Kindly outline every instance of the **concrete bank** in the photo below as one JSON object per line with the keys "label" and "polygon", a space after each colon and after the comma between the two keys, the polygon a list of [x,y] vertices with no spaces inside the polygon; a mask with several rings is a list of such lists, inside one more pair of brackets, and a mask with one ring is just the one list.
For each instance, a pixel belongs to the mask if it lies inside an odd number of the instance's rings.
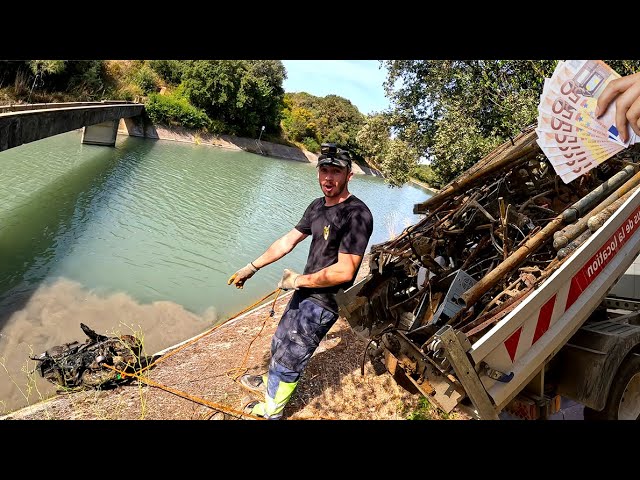
{"label": "concrete bank", "polygon": [[[236,150],[240,150],[264,156],[315,164],[317,163],[317,154],[299,148],[256,139],[226,135],[215,135],[199,133],[180,127],[169,127],[152,124],[139,118],[127,118],[120,121],[118,134],[155,139],[169,140],[195,144],[201,144]],[[353,173],[358,174],[372,175],[382,177],[381,172],[365,164],[353,162]]]}

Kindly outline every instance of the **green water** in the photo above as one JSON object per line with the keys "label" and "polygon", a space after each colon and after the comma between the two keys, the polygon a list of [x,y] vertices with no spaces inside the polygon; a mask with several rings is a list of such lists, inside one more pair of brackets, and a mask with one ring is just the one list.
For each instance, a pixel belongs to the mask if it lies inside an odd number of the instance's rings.
{"label": "green water", "polygon": [[[116,321],[118,316],[134,319],[147,314],[150,324],[160,315],[164,319],[162,339],[155,344],[160,348],[179,342],[212,322],[227,318],[275,289],[284,267],[302,271],[311,239],[301,242],[288,256],[258,272],[241,291],[225,283],[231,274],[264,251],[277,238],[294,227],[310,201],[321,194],[313,164],[268,158],[240,151],[184,143],[119,136],[115,148],[81,145],[79,132],[72,132],[0,152],[0,333],[0,356],[10,357],[19,347],[28,345],[38,353],[60,341],[85,340],[76,325],[84,318]],[[412,213],[413,204],[428,199],[428,193],[417,187],[388,188],[380,178],[354,174],[349,190],[366,202],[374,215],[374,232],[369,246],[383,241],[420,219]],[[99,303],[109,297],[111,303]]]}

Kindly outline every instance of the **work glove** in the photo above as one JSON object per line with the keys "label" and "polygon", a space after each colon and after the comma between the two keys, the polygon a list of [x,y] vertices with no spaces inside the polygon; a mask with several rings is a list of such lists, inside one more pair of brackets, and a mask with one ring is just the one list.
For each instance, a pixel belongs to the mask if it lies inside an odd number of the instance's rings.
{"label": "work glove", "polygon": [[242,289],[245,281],[252,277],[258,270],[250,262],[244,267],[240,269],[230,277],[227,283],[229,285],[233,283],[235,284],[236,288]]}
{"label": "work glove", "polygon": [[277,287],[283,290],[298,289],[295,285],[297,278],[301,275],[293,271],[288,269],[284,269],[283,275]]}

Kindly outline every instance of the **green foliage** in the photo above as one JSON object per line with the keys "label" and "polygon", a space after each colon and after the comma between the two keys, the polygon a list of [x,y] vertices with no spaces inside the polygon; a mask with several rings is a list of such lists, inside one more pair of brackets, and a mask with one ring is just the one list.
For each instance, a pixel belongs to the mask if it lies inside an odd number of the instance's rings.
{"label": "green foliage", "polygon": [[70,73],[69,86],[71,90],[75,90],[84,94],[86,98],[95,99],[99,99],[104,89],[104,62],[100,60],[94,60],[90,61],[69,61],[65,70]]}
{"label": "green foliage", "polygon": [[69,60],[67,61],[33,61],[32,68],[40,68],[40,72],[42,76],[41,89],[47,92],[71,92],[83,99],[94,100],[101,98],[103,92],[105,87],[105,81],[104,62],[101,60]]}
{"label": "green foliage", "polygon": [[619,74],[622,76],[624,76],[636,73],[640,70],[640,60],[602,60]]}
{"label": "green foliage", "polygon": [[416,409],[408,413],[406,418],[409,420],[427,420],[442,419],[444,420],[449,419],[449,415],[442,413],[429,403],[429,401],[423,396],[418,399],[418,405]]}
{"label": "green foliage", "polygon": [[405,60],[401,61],[387,61],[388,75],[385,87],[393,105],[392,125],[399,138],[405,140],[423,156],[430,159],[434,170],[446,183],[478,160],[495,145],[516,134],[525,126],[534,122],[536,118],[536,108],[527,108],[538,103],[529,100],[539,96],[545,76],[550,76],[557,62],[553,61],[503,60]]}
{"label": "green foliage", "polygon": [[[385,88],[392,103],[391,125],[398,138],[406,141],[419,152],[420,156],[430,159],[434,172],[444,184],[454,178],[485,155],[497,145],[514,136],[527,126],[537,122],[537,108],[545,77],[550,77],[557,64],[557,60],[391,60],[384,62],[388,72]],[[625,75],[640,70],[640,61],[618,60],[604,61],[620,74]]]}
{"label": "green foliage", "polygon": [[170,85],[176,85],[180,84],[186,61],[176,60],[150,60],[148,63],[149,67],[154,70],[163,81]]}
{"label": "green foliage", "polygon": [[438,177],[430,165],[418,164],[415,168],[411,175],[420,181],[434,188],[439,188],[442,186]]}
{"label": "green foliage", "polygon": [[224,122],[217,120],[210,120],[207,129],[208,132],[216,135],[228,133],[226,134],[233,134],[233,128],[229,128]]}
{"label": "green foliage", "polygon": [[31,60],[27,62],[33,74],[58,74],[64,71],[66,65],[66,61],[62,60]]}
{"label": "green foliage", "polygon": [[416,150],[403,140],[396,138],[391,138],[390,131],[390,116],[383,114],[375,114],[368,116],[364,124],[357,134],[356,139],[361,154],[382,171],[385,181],[392,187],[398,187],[409,181],[411,173],[415,170],[419,156]]}
{"label": "green foliage", "polygon": [[381,161],[378,165],[385,177],[385,181],[392,187],[400,187],[410,180],[410,174],[416,166],[418,157],[417,152],[401,139],[390,139]]}
{"label": "green foliage", "polygon": [[5,86],[14,82],[17,72],[21,69],[25,69],[27,63],[23,61],[0,61],[0,87]]}
{"label": "green foliage", "polygon": [[365,116],[361,114],[357,108],[348,100],[342,97],[335,95],[326,95],[318,105],[316,115],[317,115],[316,130],[319,138],[324,142],[328,142],[335,143],[351,151],[355,151],[358,148],[355,139],[358,132],[364,123]]}
{"label": "green foliage", "polygon": [[249,136],[258,136],[262,126],[266,127],[265,132],[278,132],[284,91],[282,85],[287,74],[281,61],[254,60],[197,60],[186,62],[182,78],[182,84],[186,96],[192,104],[205,111],[210,118],[223,122],[239,134]]}
{"label": "green foliage", "polygon": [[115,100],[133,101],[142,95],[142,91],[138,86],[134,85],[126,85],[114,91],[109,97]]}
{"label": "green foliage", "polygon": [[378,163],[387,147],[390,137],[390,118],[384,114],[373,114],[367,117],[363,125],[356,136],[356,141],[359,147],[360,153],[366,157],[374,160],[374,162]]}
{"label": "green foliage", "polygon": [[313,121],[314,116],[311,111],[303,107],[294,106],[291,108],[286,108],[283,110],[281,123],[282,129],[289,140],[301,142],[305,138],[316,138],[315,125]]}
{"label": "green foliage", "polygon": [[[195,129],[207,129],[210,125],[210,121],[205,112],[193,106],[183,97],[168,95],[161,95],[153,93],[149,95],[145,108],[151,120],[155,122],[173,126],[177,125]],[[216,123],[214,129],[220,127]]]}
{"label": "green foliage", "polygon": [[311,152],[319,153],[320,151],[320,145],[314,138],[310,137],[304,137],[300,142],[304,145],[305,149]]}
{"label": "green foliage", "polygon": [[318,144],[326,142],[335,143],[355,154],[359,152],[356,135],[364,123],[364,117],[350,101],[336,95],[328,95],[324,97],[316,97],[305,92],[288,93],[284,96],[281,125],[285,138],[292,141],[305,143],[304,138],[313,138]]}
{"label": "green foliage", "polygon": [[159,90],[160,79],[158,75],[149,65],[145,64],[138,70],[135,76],[134,81],[135,84],[140,87],[140,88],[145,95],[156,92]]}

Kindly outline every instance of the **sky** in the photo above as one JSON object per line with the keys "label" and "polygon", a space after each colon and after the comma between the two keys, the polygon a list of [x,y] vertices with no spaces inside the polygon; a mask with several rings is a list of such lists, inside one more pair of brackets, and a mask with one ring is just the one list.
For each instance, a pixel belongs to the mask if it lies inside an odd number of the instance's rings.
{"label": "sky", "polygon": [[283,85],[285,92],[306,92],[314,96],[323,97],[330,94],[334,94],[345,98],[355,105],[361,113],[368,114],[381,111],[389,107],[389,102],[384,93],[383,83],[386,78],[386,69],[379,67],[379,60],[282,60],[288,76]]}

